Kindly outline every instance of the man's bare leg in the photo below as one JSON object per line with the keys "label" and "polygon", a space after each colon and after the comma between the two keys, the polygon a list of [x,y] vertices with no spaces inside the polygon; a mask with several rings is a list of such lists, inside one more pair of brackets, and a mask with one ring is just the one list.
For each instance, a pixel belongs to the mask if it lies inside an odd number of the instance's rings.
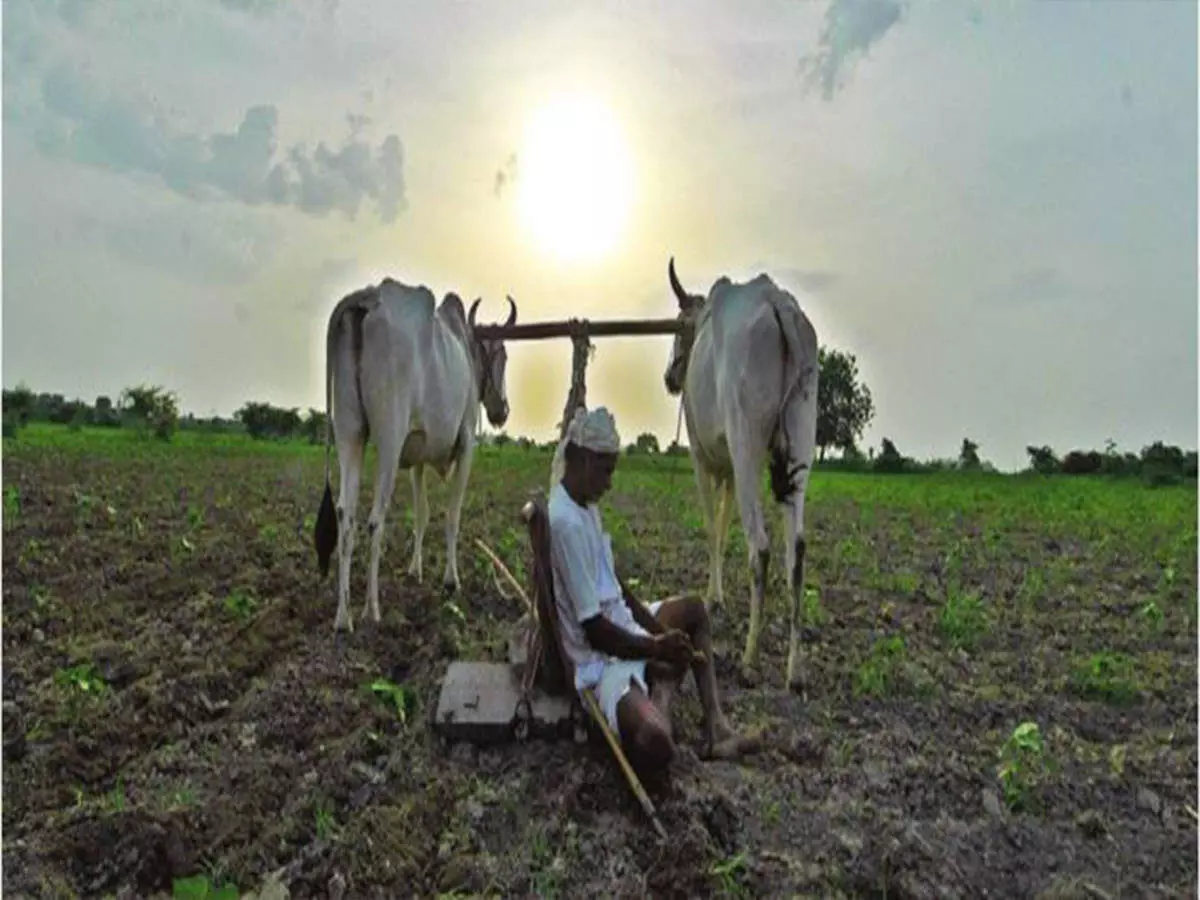
{"label": "man's bare leg", "polygon": [[619,737],[627,756],[634,768],[644,772],[657,772],[666,768],[674,757],[675,748],[668,721],[635,680],[631,679],[629,690],[617,704],[617,721],[619,728]]}
{"label": "man's bare leg", "polygon": [[[665,600],[657,612],[656,618],[664,627],[680,629],[688,634],[694,648],[704,654],[704,660],[693,663],[691,667],[696,682],[704,712],[706,739],[711,756],[719,758],[729,758],[753,749],[757,742],[738,735],[730,725],[721,707],[716,680],[710,625],[707,609],[702,601],[693,597],[679,597]],[[676,684],[669,678],[662,678],[655,681],[651,691],[661,683],[661,692],[668,704],[674,693]]]}

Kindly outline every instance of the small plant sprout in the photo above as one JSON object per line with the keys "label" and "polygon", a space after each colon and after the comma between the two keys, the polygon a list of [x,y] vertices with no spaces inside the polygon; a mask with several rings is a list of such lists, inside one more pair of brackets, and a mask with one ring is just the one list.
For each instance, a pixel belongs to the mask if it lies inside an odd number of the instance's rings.
{"label": "small plant sprout", "polygon": [[380,678],[373,681],[369,686],[369,690],[377,697],[392,706],[398,718],[402,724],[407,724],[408,715],[415,709],[416,698],[411,689],[406,686],[399,686],[389,680]]}
{"label": "small plant sprout", "polygon": [[1034,792],[1045,772],[1044,744],[1039,727],[1035,722],[1023,722],[1016,727],[999,751],[1000,763],[997,772],[1006,805],[1012,811],[1023,811],[1033,809],[1037,804]]}
{"label": "small plant sprout", "polygon": [[987,618],[978,592],[964,592],[954,589],[948,589],[947,596],[938,616],[938,629],[950,646],[970,652],[974,649],[987,628]]}
{"label": "small plant sprout", "polygon": [[314,813],[314,824],[316,836],[321,840],[329,840],[335,833],[337,829],[337,823],[332,810],[323,802],[317,802]]}
{"label": "small plant sprout", "polygon": [[1151,599],[1138,609],[1138,616],[1146,625],[1152,633],[1156,633],[1161,632],[1164,624],[1164,615],[1162,610],[1158,603]]}
{"label": "small plant sprout", "polygon": [[876,696],[883,696],[890,693],[896,688],[898,677],[905,658],[905,641],[899,634],[875,642],[869,655],[858,668],[855,675],[855,693]]}
{"label": "small plant sprout", "polygon": [[1113,705],[1122,706],[1132,704],[1138,697],[1139,685],[1133,659],[1121,653],[1101,652],[1076,663],[1072,675],[1072,683],[1076,693],[1086,698],[1102,700]]}
{"label": "small plant sprout", "polygon": [[21,501],[19,489],[13,485],[6,485],[3,491],[3,513],[4,525],[6,529],[13,527],[16,523],[21,511]]}
{"label": "small plant sprout", "polygon": [[804,591],[803,604],[803,622],[814,627],[819,627],[826,622],[826,614],[821,604],[820,593],[818,588],[806,587]]}
{"label": "small plant sprout", "polygon": [[223,605],[227,613],[236,619],[244,622],[250,619],[258,608],[258,601],[248,592],[242,589],[237,589],[225,598]]}

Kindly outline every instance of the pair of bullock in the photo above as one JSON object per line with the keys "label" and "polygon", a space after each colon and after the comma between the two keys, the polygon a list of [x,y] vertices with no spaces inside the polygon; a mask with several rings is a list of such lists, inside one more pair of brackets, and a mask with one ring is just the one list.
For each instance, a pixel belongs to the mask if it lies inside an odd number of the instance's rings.
{"label": "pair of bullock", "polygon": [[[328,322],[326,352],[326,486],[314,534],[321,574],[326,576],[334,548],[338,550],[338,605],[334,630],[353,628],[349,607],[349,581],[363,453],[368,436],[377,443],[378,459],[373,505],[367,521],[370,549],[365,615],[379,622],[378,573],[385,520],[399,470],[411,469],[414,509],[414,547],[409,573],[421,579],[423,539],[430,515],[423,485],[426,467],[452,478],[445,521],[446,561],[442,584],[449,591],[458,589],[457,542],[460,514],[473,457],[480,403],[493,426],[503,426],[510,412],[505,389],[506,350],[502,341],[475,336],[476,299],[465,316],[461,299],[451,292],[438,307],[431,291],[385,278],[381,284],[349,294],[336,306]],[[742,284],[720,277],[705,296],[688,293],[679,283],[672,258],[668,268],[670,286],[678,302],[680,326],[663,380],[670,395],[682,394],[689,446],[709,537],[708,603],[723,603],[722,558],[735,498],[746,536],[752,577],[750,626],[742,666],[750,671],[757,661],[770,544],[758,488],[763,462],[768,461],[771,490],[776,502],[786,506],[786,570],[789,584],[790,636],[787,672],[789,687],[801,684],[799,645],[805,550],[804,501],[814,454],[818,390],[818,344],[815,330],[793,296],[764,274]],[[329,480],[330,427],[337,445],[341,492],[335,507]],[[509,325],[516,320],[516,306],[510,297]]]}

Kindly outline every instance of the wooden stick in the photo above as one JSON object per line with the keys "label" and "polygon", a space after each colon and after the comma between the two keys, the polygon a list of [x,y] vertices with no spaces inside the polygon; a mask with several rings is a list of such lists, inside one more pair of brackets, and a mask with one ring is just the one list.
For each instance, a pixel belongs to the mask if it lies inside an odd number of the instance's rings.
{"label": "wooden stick", "polygon": [[504,574],[511,584],[515,587],[529,614],[535,622],[537,618],[532,603],[525,590],[497,555],[480,539],[476,538],[476,543],[490,558],[497,569]]}
{"label": "wooden stick", "polygon": [[609,724],[605,718],[591,689],[585,689],[581,692],[591,714],[607,740],[632,790],[652,822],[658,835],[664,840],[668,839],[668,834],[657,816],[655,807],[630,764]]}
{"label": "wooden stick", "polygon": [[474,326],[476,338],[492,340],[537,340],[554,338],[571,337],[578,333],[588,337],[676,335],[682,328],[678,319],[663,319],[590,321],[585,319],[576,322],[557,321],[515,324],[510,326],[501,324],[483,324]]}

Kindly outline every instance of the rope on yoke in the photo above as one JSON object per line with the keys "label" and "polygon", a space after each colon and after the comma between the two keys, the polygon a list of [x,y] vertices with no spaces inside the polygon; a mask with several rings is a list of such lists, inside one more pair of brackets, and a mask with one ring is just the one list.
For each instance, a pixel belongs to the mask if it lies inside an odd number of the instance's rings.
{"label": "rope on yoke", "polygon": [[573,348],[571,383],[560,427],[559,440],[564,438],[575,411],[579,407],[586,407],[586,372],[588,360],[594,353],[594,347],[587,333],[587,320],[571,319],[569,325]]}

